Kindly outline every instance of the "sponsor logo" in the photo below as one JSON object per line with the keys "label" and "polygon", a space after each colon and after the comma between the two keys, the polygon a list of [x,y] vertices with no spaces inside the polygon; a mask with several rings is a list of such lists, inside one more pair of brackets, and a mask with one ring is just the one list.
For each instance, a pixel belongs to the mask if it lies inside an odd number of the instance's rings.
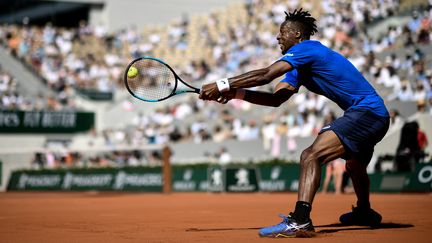
{"label": "sponsor logo", "polygon": [[234,176],[236,180],[236,184],[234,185],[229,185],[228,188],[229,191],[253,191],[256,189],[256,185],[252,184],[250,184],[249,177],[249,170],[244,168],[239,168],[241,169],[238,169]]}
{"label": "sponsor logo", "polygon": [[207,181],[201,181],[199,184],[199,190],[201,191],[205,191],[209,190],[209,182]]}
{"label": "sponsor logo", "polygon": [[239,169],[235,175],[235,177],[237,180],[237,186],[248,186],[249,184],[249,174],[248,170],[247,170],[243,168]]}
{"label": "sponsor logo", "polygon": [[127,186],[135,187],[156,186],[161,186],[162,184],[162,176],[160,173],[156,173],[136,174],[135,173],[131,174],[126,173],[123,171],[121,171],[117,173],[116,179],[113,188],[117,190],[120,190]]}
{"label": "sponsor logo", "polygon": [[188,169],[184,171],[183,176],[183,180],[188,181],[190,181],[193,175],[193,171],[192,169]]}
{"label": "sponsor logo", "polygon": [[204,182],[200,183],[200,188],[210,191],[223,191],[224,189],[224,176],[223,172],[221,168],[209,168],[208,181],[207,183]]}
{"label": "sponsor logo", "polygon": [[17,187],[20,189],[27,189],[44,187],[45,188],[58,187],[60,184],[61,180],[61,176],[59,175],[28,175],[24,173],[20,175]]}
{"label": "sponsor logo", "polygon": [[274,180],[278,179],[281,173],[281,168],[280,166],[276,166],[274,167],[273,167],[271,172],[271,176],[270,176],[272,180]]}
{"label": "sponsor logo", "polygon": [[432,186],[432,166],[425,166],[419,171],[418,175],[418,179],[420,183],[431,183],[431,188]]}
{"label": "sponsor logo", "polygon": [[110,174],[98,174],[80,175],[76,175],[71,173],[67,173],[64,178],[62,188],[65,189],[70,189],[73,187],[106,187],[110,186],[113,179],[113,176]]}
{"label": "sponsor logo", "polygon": [[183,174],[183,180],[181,181],[175,181],[173,184],[173,189],[179,191],[191,191],[195,190],[196,186],[196,182],[194,181],[192,181],[193,171],[192,169],[186,169]]}
{"label": "sponsor logo", "polygon": [[293,180],[291,183],[290,187],[290,191],[298,191],[299,185],[299,181],[297,180]]}
{"label": "sponsor logo", "polygon": [[281,179],[279,179],[282,171],[282,168],[279,166],[273,166],[270,173],[270,180],[263,180],[260,182],[260,186],[261,190],[268,191],[284,191],[285,189],[285,181]]}
{"label": "sponsor logo", "polygon": [[211,185],[214,186],[218,187],[223,185],[222,175],[222,171],[220,169],[216,169],[214,170],[213,170],[210,176],[211,181]]}
{"label": "sponsor logo", "polygon": [[18,127],[21,121],[17,113],[13,112],[2,112],[4,111],[0,112],[0,127]]}

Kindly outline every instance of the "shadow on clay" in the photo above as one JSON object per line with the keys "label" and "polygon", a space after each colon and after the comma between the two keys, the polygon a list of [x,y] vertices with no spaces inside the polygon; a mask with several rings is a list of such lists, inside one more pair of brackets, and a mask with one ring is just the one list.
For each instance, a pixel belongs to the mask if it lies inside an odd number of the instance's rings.
{"label": "shadow on clay", "polygon": [[[340,231],[345,231],[366,230],[389,229],[400,228],[407,228],[414,227],[414,225],[410,224],[388,223],[383,223],[377,227],[361,226],[348,226],[338,223],[334,223],[336,224],[320,225],[314,227],[320,230],[316,230],[316,233],[332,233]],[[188,228],[184,231],[191,232],[214,231],[226,231],[249,230],[258,230],[262,227],[234,227],[232,228]],[[320,228],[330,228],[328,229],[319,229]]]}

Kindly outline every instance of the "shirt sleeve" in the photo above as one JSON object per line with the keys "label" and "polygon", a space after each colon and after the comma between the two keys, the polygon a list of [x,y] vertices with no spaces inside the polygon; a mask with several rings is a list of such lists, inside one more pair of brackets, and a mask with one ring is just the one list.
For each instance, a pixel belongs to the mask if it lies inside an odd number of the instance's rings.
{"label": "shirt sleeve", "polygon": [[292,86],[297,90],[299,89],[301,85],[299,81],[298,80],[298,73],[296,69],[293,69],[293,70],[286,73],[284,79],[283,78],[280,82],[288,83],[288,84]]}
{"label": "shirt sleeve", "polygon": [[313,47],[303,42],[298,44],[291,47],[285,55],[278,60],[281,61],[285,61],[291,64],[292,67],[296,69],[302,66],[310,64],[314,61],[313,60],[317,58]]}

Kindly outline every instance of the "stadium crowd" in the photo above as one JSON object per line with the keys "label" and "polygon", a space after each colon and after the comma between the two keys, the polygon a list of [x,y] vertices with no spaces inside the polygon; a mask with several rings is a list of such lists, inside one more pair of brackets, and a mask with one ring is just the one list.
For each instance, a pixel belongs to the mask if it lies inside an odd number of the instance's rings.
{"label": "stadium crowd", "polygon": [[[431,62],[418,46],[429,44],[431,37],[431,12],[413,12],[410,20],[406,26],[390,26],[387,32],[376,38],[368,37],[367,25],[397,14],[399,1],[389,1],[382,5],[374,1],[369,5],[361,1],[354,1],[350,4],[339,1],[322,1],[323,14],[319,19],[319,25],[322,30],[316,38],[347,56],[368,78],[379,90],[383,92],[387,102],[394,100],[417,102],[419,112],[426,112],[432,101],[431,83],[432,81]],[[197,143],[208,140],[219,141],[232,138],[240,140],[254,139],[260,136],[265,140],[276,137],[277,131],[273,127],[285,127],[277,130],[290,138],[314,135],[319,130],[326,115],[334,111],[325,99],[302,89],[285,110],[276,113],[263,109],[261,117],[241,118],[229,113],[247,111],[252,107],[245,102],[235,100],[230,102],[228,109],[221,109],[213,104],[193,99],[169,105],[145,117],[145,122],[140,125],[135,121],[134,126],[138,128],[132,132],[132,143],[148,142],[153,143],[163,142],[168,140],[191,139]],[[216,78],[264,66],[263,60],[274,60],[279,54],[272,31],[276,32],[286,7],[281,1],[249,1],[246,6],[249,24],[234,26],[227,36],[222,31],[214,42],[210,34],[204,39],[209,40],[216,66],[211,68],[203,61],[198,69],[194,63],[184,69],[183,75],[190,75],[193,80],[211,80]],[[193,115],[198,118],[203,113],[206,118],[222,118],[223,122],[212,126],[197,119],[191,123],[182,134],[178,134],[179,128],[174,126],[171,121],[178,120],[185,122],[184,118]],[[176,27],[171,33],[188,33],[184,24]],[[218,17],[214,14],[209,17],[209,27],[217,22]],[[266,31],[249,31],[251,30],[261,30],[261,26],[272,26]],[[192,70],[202,70],[194,78]],[[290,2],[290,10],[298,5]],[[184,45],[185,38],[180,38],[177,46],[181,41]],[[291,142],[291,147],[295,149],[295,143]],[[399,114],[396,109],[391,115]],[[400,49],[404,49],[402,53],[396,53]],[[176,134],[170,139],[170,133]],[[161,115],[167,119],[160,120]],[[376,56],[387,56],[381,59]],[[227,115],[231,120],[224,119]],[[269,142],[264,142],[266,148]]]}
{"label": "stadium crowd", "polygon": [[147,152],[135,150],[122,150],[110,152],[103,152],[90,155],[79,152],[72,152],[65,148],[64,150],[55,152],[49,149],[35,153],[32,162],[32,167],[36,169],[49,168],[59,168],[82,167],[88,168],[93,167],[105,167],[128,166],[144,166],[142,165],[151,166],[160,165],[161,161],[161,154],[158,152]]}
{"label": "stadium crowd", "polygon": [[18,85],[22,84],[7,71],[0,66],[0,109],[7,110],[35,111],[45,110],[48,111],[71,110],[74,110],[76,107],[73,100],[66,94],[74,92],[70,87],[66,89],[57,94],[45,95],[40,94],[35,97],[23,95],[18,89]]}
{"label": "stadium crowd", "polygon": [[[196,86],[215,79],[240,73],[268,65],[280,55],[275,36],[287,10],[292,10],[301,5],[305,9],[311,9],[317,17],[320,31],[313,37],[344,55],[373,83],[388,102],[395,100],[417,103],[419,112],[428,112],[432,103],[432,59],[418,47],[430,45],[432,38],[431,24],[432,20],[432,9],[412,12],[409,22],[403,26],[390,26],[386,32],[374,37],[368,32],[370,27],[381,20],[400,15],[400,2],[396,0],[378,1],[358,1],[323,0],[319,8],[312,8],[311,2],[272,0],[273,1],[249,0],[240,6],[232,6],[226,10],[213,12],[205,16],[186,16],[162,28],[151,27],[141,30],[131,27],[110,34],[104,26],[91,26],[82,21],[78,28],[70,29],[53,26],[49,23],[42,27],[26,24],[19,26],[0,26],[0,43],[44,79],[57,96],[45,98],[43,106],[36,100],[32,107],[53,107],[51,103],[64,104],[55,109],[73,108],[74,89],[90,89],[105,92],[114,92],[124,89],[122,79],[123,70],[129,60],[142,55],[156,56],[168,61],[184,80],[188,80]],[[222,142],[228,139],[243,141],[262,138],[264,148],[274,156],[278,156],[277,141],[284,137],[288,140],[288,150],[296,150],[295,138],[312,136],[320,130],[327,117],[338,111],[328,100],[302,89],[285,107],[277,110],[262,109],[258,115],[247,115],[251,108],[250,104],[236,100],[230,101],[226,107],[210,102],[205,102],[191,96],[175,103],[166,102],[166,106],[147,114],[140,114],[125,128],[104,130],[101,135],[107,146],[126,143],[133,145],[163,143],[167,141],[192,141],[199,143],[206,141]],[[6,101],[20,98],[10,98],[11,94],[15,95],[12,83],[7,91],[0,91]],[[2,100],[2,107],[25,109],[25,106],[10,106]],[[398,111],[394,109],[392,121],[399,121]],[[271,91],[272,87],[259,88]]]}
{"label": "stadium crowd", "polygon": [[19,104],[22,103],[22,98],[16,91],[17,81],[6,71],[0,66],[0,93],[1,97],[0,102],[0,107],[5,108],[9,108],[14,109],[19,107],[20,108]]}

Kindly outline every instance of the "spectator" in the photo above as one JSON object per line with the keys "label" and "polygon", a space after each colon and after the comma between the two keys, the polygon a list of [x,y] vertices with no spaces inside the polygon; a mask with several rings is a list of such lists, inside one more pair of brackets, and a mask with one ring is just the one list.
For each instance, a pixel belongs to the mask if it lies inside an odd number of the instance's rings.
{"label": "spectator", "polygon": [[424,87],[422,80],[418,80],[416,84],[416,87],[414,93],[413,92],[414,100],[418,103],[425,103],[427,96],[427,92],[425,88]]}
{"label": "spectator", "polygon": [[263,147],[264,149],[267,153],[271,151],[270,150],[272,146],[272,142],[276,135],[276,125],[271,117],[267,115],[264,119],[264,124],[261,130],[263,141]]}
{"label": "spectator", "polygon": [[326,172],[322,190],[323,194],[328,192],[330,182],[333,177],[333,184],[335,192],[335,194],[339,194],[343,193],[342,183],[343,181],[343,175],[345,171],[345,162],[341,159],[336,159],[326,165]]}
{"label": "spectator", "polygon": [[287,133],[288,128],[285,122],[282,121],[282,122],[277,125],[276,124],[274,136],[272,140],[272,142],[271,155],[276,158],[280,156],[281,144],[282,136]]}
{"label": "spectator", "polygon": [[402,129],[399,144],[396,151],[396,155],[395,159],[396,169],[399,172],[407,172],[414,171],[416,163],[418,163],[420,159],[420,147],[418,137],[418,131],[419,127],[418,123],[415,121],[411,122],[405,123]]}
{"label": "spectator", "polygon": [[402,82],[400,89],[396,91],[391,95],[390,95],[388,99],[391,100],[395,99],[406,102],[407,101],[414,101],[415,99],[414,95],[411,89],[411,87],[408,81],[403,81],[405,82]]}
{"label": "spectator", "polygon": [[403,120],[399,113],[399,111],[395,109],[391,109],[389,112],[390,116],[390,126],[389,131],[393,131],[392,130],[397,128],[402,125],[404,121]]}
{"label": "spectator", "polygon": [[426,156],[426,149],[428,145],[428,139],[426,133],[420,129],[420,126],[418,129],[417,138],[419,146],[420,152],[420,163]]}
{"label": "spectator", "polygon": [[219,163],[219,164],[224,165],[231,163],[231,156],[226,148],[227,147],[221,147],[220,151],[218,152],[217,156]]}

